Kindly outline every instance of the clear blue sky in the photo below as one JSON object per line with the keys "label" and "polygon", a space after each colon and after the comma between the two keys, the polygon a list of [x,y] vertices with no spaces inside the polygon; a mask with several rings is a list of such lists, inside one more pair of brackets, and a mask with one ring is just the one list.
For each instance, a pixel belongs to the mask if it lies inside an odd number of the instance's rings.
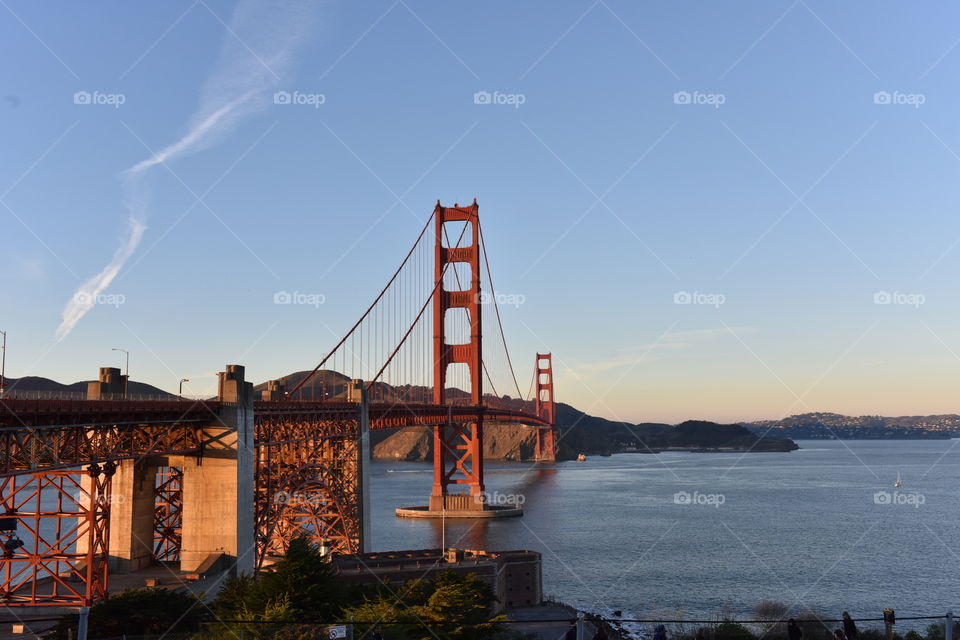
{"label": "clear blue sky", "polygon": [[[855,414],[960,412],[960,132],[957,128],[960,10],[956,2],[792,1],[716,2],[425,2],[420,0],[308,3],[292,29],[256,17],[273,9],[212,0],[145,3],[3,0],[0,5],[0,132],[0,329],[9,331],[8,376],[41,375],[67,382],[93,377],[98,366],[121,364],[111,346],[131,349],[133,377],[172,390],[183,375],[195,394],[210,391],[224,363],[240,362],[257,382],[312,366],[359,314],[398,262],[435,202],[479,200],[498,290],[525,296],[524,305],[503,310],[508,337],[525,379],[535,350],[555,352],[559,399],[607,417],[629,420],[750,419],[821,409]],[[122,172],[182,138],[218,101],[263,76],[273,66],[263,87],[325,96],[322,106],[265,104],[243,111],[216,137],[143,173],[137,194],[148,199],[143,238],[101,295],[123,295],[123,305],[97,304],[60,342],[54,338],[65,306],[78,287],[105,267],[129,233]],[[276,290],[322,293],[327,302],[319,308],[273,305]],[[473,103],[477,91],[521,94],[522,105]],[[76,91],[123,95],[123,105],[73,103]],[[897,293],[890,304],[874,304],[877,292]],[[674,303],[681,292],[697,293],[691,305]]]}

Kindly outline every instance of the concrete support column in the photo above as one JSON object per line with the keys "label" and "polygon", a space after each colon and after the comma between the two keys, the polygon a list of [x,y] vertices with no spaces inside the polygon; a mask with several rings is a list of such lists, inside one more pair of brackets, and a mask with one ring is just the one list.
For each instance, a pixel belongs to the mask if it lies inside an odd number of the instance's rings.
{"label": "concrete support column", "polygon": [[[153,561],[153,548],[155,493],[155,486],[158,463],[147,460],[128,460],[118,461],[112,480],[108,506],[110,517],[108,549],[108,568],[110,572],[123,574],[133,572],[148,567]],[[80,499],[85,508],[92,508],[91,501],[94,491],[94,480],[86,473],[80,481],[84,494]],[[81,536],[77,541],[77,553],[82,554],[88,552],[91,541],[88,536]]]}
{"label": "concrete support column", "polygon": [[252,574],[255,566],[254,513],[254,421],[252,384],[244,381],[244,367],[237,365],[228,365],[225,372],[219,373],[219,399],[224,403],[216,424],[201,428],[208,443],[198,457],[183,456],[183,514],[181,568],[185,571],[197,571],[204,567],[210,569],[208,562],[222,553],[226,558],[226,564],[233,572]]}
{"label": "concrete support column", "polygon": [[110,513],[109,570],[118,573],[128,573],[145,568],[153,562],[153,543],[155,508],[155,490],[157,466],[148,461],[122,460],[118,464],[112,483]]}

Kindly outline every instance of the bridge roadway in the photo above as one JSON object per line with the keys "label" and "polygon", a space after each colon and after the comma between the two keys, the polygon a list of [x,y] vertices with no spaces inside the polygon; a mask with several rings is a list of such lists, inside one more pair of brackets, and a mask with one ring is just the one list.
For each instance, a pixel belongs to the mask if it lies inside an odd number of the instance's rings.
{"label": "bridge roadway", "polygon": [[[215,423],[226,403],[216,400],[111,400],[11,399],[0,401],[0,477],[14,476],[26,472],[38,472],[154,455],[188,455],[210,445],[210,435],[198,427]],[[369,404],[369,429],[383,429],[410,426],[430,426],[478,420],[548,426],[542,418],[532,414],[504,409],[472,405],[444,405],[393,402]],[[295,442],[303,434],[279,431],[266,425],[322,423],[341,426],[344,436],[357,430],[358,404],[353,402],[303,401],[255,401],[254,407],[255,445]],[[323,431],[332,436],[329,426]]]}

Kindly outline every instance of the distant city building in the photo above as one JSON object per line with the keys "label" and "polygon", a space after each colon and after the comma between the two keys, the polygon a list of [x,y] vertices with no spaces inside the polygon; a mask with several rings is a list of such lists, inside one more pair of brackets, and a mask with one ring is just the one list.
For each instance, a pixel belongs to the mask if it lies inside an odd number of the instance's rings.
{"label": "distant city building", "polygon": [[337,574],[348,581],[358,584],[378,584],[382,581],[391,587],[416,579],[431,580],[437,572],[452,571],[459,574],[474,573],[491,587],[498,601],[494,606],[494,613],[498,613],[505,608],[540,605],[542,598],[542,571],[541,556],[540,552],[525,550],[497,551],[450,549],[445,552],[439,549],[389,551],[350,555],[333,555],[332,566]]}

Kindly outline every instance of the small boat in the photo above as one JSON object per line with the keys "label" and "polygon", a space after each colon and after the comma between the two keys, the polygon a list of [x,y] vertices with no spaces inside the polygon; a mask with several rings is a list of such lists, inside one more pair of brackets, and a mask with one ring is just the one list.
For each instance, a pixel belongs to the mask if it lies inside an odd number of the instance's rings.
{"label": "small boat", "polygon": [[587,459],[585,454],[584,453],[580,453],[577,457],[577,461],[583,462],[584,461]]}
{"label": "small boat", "polygon": [[898,470],[896,479],[894,483],[893,482],[893,487],[898,488],[902,487],[902,479],[900,471],[899,472]]}

